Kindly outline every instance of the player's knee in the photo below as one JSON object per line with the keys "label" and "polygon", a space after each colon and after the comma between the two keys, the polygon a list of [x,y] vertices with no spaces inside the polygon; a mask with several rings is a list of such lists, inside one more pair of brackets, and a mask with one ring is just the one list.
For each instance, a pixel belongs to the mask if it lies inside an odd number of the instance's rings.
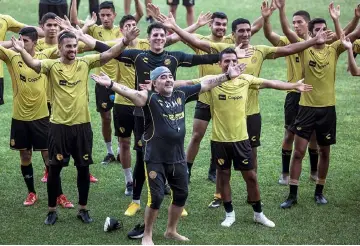
{"label": "player's knee", "polygon": [[288,145],[292,145],[294,141],[294,134],[291,132],[287,130],[285,133],[284,142],[284,143]]}
{"label": "player's knee", "polygon": [[101,113],[101,117],[103,124],[111,124],[111,115],[110,111],[106,112]]}
{"label": "player's knee", "polygon": [[170,11],[172,14],[176,13],[177,7],[177,5],[170,5]]}
{"label": "player's knee", "polygon": [[319,150],[319,157],[323,160],[328,160],[330,155],[329,151],[327,147],[323,148],[325,147],[320,147]]}
{"label": "player's knee", "polygon": [[180,191],[173,194],[173,200],[172,204],[177,206],[179,207],[183,207],[185,205],[188,195],[188,190],[186,189],[187,190]]}
{"label": "player's knee", "polygon": [[119,140],[120,144],[120,148],[123,150],[128,151],[126,150],[130,150],[131,141],[130,138],[120,138]]}
{"label": "player's knee", "polygon": [[164,194],[156,193],[158,194],[151,194],[151,196],[149,198],[148,202],[148,206],[153,209],[158,209],[156,210],[160,209],[160,207],[164,198]]}
{"label": "player's knee", "polygon": [[194,12],[194,7],[192,6],[187,6],[186,9],[188,14],[193,14]]}
{"label": "player's knee", "polygon": [[305,151],[297,149],[294,150],[293,158],[298,160],[302,160],[304,158],[305,152]]}
{"label": "player's knee", "polygon": [[30,151],[20,151],[20,155],[21,163],[22,166],[27,166],[31,164],[32,160],[32,152]]}

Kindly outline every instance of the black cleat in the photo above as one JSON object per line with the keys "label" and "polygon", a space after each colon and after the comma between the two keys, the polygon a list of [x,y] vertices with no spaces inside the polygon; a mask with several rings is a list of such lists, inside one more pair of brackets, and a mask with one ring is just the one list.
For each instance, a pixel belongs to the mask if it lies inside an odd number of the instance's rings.
{"label": "black cleat", "polygon": [[47,215],[46,219],[44,223],[47,225],[54,225],[56,223],[57,219],[57,215],[56,211],[49,211]]}
{"label": "black cleat", "polygon": [[127,234],[129,239],[141,239],[143,237],[144,233],[145,225],[143,224],[137,224],[134,228],[133,230],[132,230]]}
{"label": "black cleat", "polygon": [[325,198],[323,194],[315,194],[314,198],[316,203],[320,205],[323,205],[328,203],[327,199]]}
{"label": "black cleat", "polygon": [[216,174],[213,174],[209,173],[208,176],[208,178],[211,182],[216,183]]}
{"label": "black cleat", "polygon": [[114,161],[115,161],[115,156],[113,154],[109,154],[109,152],[104,158],[104,160],[102,162],[103,165],[107,165]]}
{"label": "black cleat", "polygon": [[89,210],[84,209],[80,209],[77,216],[78,219],[83,220],[81,221],[85,223],[89,223],[93,222],[92,217],[91,219],[88,212]]}
{"label": "black cleat", "polygon": [[170,195],[171,193],[171,189],[168,183],[165,184],[164,194],[166,195]]}
{"label": "black cleat", "polygon": [[284,209],[289,208],[290,208],[294,205],[297,204],[297,198],[294,196],[290,196],[290,194],[286,201],[281,204],[280,207]]}

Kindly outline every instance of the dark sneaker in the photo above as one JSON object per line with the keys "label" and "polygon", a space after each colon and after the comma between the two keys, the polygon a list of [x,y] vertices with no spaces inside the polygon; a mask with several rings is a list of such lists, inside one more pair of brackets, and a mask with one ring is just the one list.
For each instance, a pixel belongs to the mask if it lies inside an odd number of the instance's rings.
{"label": "dark sneaker", "polygon": [[297,198],[293,196],[290,196],[290,194],[286,201],[281,204],[280,207],[284,209],[289,208],[290,208],[294,205],[297,204]]}
{"label": "dark sneaker", "polygon": [[133,183],[128,182],[126,185],[125,191],[125,195],[128,196],[132,196],[133,192]]}
{"label": "dark sneaker", "polygon": [[208,178],[211,182],[216,183],[216,174],[209,173],[208,176]]}
{"label": "dark sneaker", "polygon": [[168,183],[165,184],[164,194],[166,195],[170,195],[171,193],[171,189]]}
{"label": "dark sneaker", "polygon": [[116,219],[117,218],[107,217],[104,224],[104,231],[107,232],[113,231],[119,229],[123,227],[123,226],[122,222],[121,222]]}
{"label": "dark sneaker", "polygon": [[328,203],[327,199],[325,198],[323,194],[315,194],[314,198],[316,203],[320,205],[323,205]]}
{"label": "dark sneaker", "polygon": [[57,219],[57,215],[56,211],[49,211],[47,215],[46,219],[44,223],[47,225],[54,225],[56,223]]}
{"label": "dark sneaker", "polygon": [[144,233],[145,225],[143,224],[137,224],[134,228],[134,229],[130,231],[127,235],[128,235],[128,238],[133,239],[141,239],[143,237]]}
{"label": "dark sneaker", "polygon": [[118,162],[122,162],[120,160],[120,153],[118,153],[116,157],[116,159]]}
{"label": "dark sneaker", "polygon": [[102,162],[103,165],[105,165],[109,164],[114,161],[115,161],[115,156],[113,154],[109,154],[109,152],[105,157],[103,161]]}
{"label": "dark sneaker", "polygon": [[80,209],[78,213],[77,218],[81,220],[85,223],[89,223],[93,222],[92,218],[90,218],[89,214],[89,210],[81,209]]}
{"label": "dark sneaker", "polygon": [[212,202],[207,206],[210,208],[216,208],[220,207],[222,203],[222,199],[216,196],[214,196],[214,198]]}

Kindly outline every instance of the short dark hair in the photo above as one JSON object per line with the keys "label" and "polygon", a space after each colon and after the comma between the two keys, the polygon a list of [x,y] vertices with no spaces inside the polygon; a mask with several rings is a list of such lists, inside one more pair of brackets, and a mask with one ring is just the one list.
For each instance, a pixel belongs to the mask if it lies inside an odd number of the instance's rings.
{"label": "short dark hair", "polygon": [[313,30],[315,24],[319,24],[323,23],[327,26],[326,20],[322,18],[315,18],[309,22],[308,27],[308,29],[312,34]]}
{"label": "short dark hair", "polygon": [[235,54],[237,58],[237,54],[235,50],[236,49],[234,49],[230,47],[227,48],[223,50],[219,53],[219,61],[221,61],[223,57],[224,54]]}
{"label": "short dark hair", "polygon": [[250,21],[246,19],[242,18],[239,18],[235,20],[232,23],[232,32],[236,32],[237,25],[242,24],[249,24],[251,27]]}
{"label": "short dark hair", "polygon": [[112,1],[106,1],[102,2],[99,6],[99,10],[104,9],[112,9],[113,12],[115,12],[115,7]]}
{"label": "short dark hair", "polygon": [[120,28],[123,28],[125,24],[125,22],[130,21],[128,20],[132,20],[136,21],[135,17],[132,15],[126,15],[122,17],[119,24]]}
{"label": "short dark hair", "polygon": [[38,39],[38,35],[37,30],[33,27],[25,27],[23,28],[19,31],[19,33],[20,35],[29,37],[33,42],[36,42]]}
{"label": "short dark hair", "polygon": [[303,10],[299,10],[301,11],[297,11],[293,14],[293,18],[295,16],[300,16],[304,18],[306,22],[309,22],[311,20],[310,15],[307,11]]}
{"label": "short dark hair", "polygon": [[157,28],[158,29],[162,29],[166,32],[165,33],[167,32],[167,28],[161,23],[157,22],[153,22],[155,23],[150,24],[147,29],[147,34],[150,35],[153,29]]}
{"label": "short dark hair", "polygon": [[216,18],[222,19],[226,19],[227,20],[228,18],[226,14],[222,12],[214,12],[211,17],[212,20]]}
{"label": "short dark hair", "polygon": [[47,22],[47,20],[51,19],[56,20],[54,19],[58,16],[56,14],[52,12],[47,12],[49,13],[44,14],[41,19],[40,24],[43,25]]}
{"label": "short dark hair", "polygon": [[58,43],[59,45],[62,41],[63,40],[66,38],[72,38],[77,40],[77,38],[75,34],[71,32],[67,31],[63,31],[65,32],[60,33],[58,37]]}

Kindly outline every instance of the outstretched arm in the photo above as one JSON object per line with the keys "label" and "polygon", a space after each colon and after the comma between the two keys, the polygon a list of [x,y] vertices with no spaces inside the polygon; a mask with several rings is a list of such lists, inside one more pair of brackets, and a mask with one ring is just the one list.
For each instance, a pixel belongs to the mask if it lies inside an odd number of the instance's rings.
{"label": "outstretched arm", "polygon": [[348,58],[348,66],[350,73],[354,76],[360,76],[360,69],[357,65],[353,54],[353,45],[348,37],[347,39],[344,34],[342,34],[341,39],[343,45],[346,50],[347,48]]}
{"label": "outstretched arm", "polygon": [[133,102],[135,106],[141,107],[146,105],[146,102],[148,98],[148,91],[146,90],[139,91],[131,89],[126,86],[117,83],[112,81],[107,75],[101,72],[100,75],[98,75],[92,74],[91,77],[95,82],[110,89],[119,94],[129,99]]}
{"label": "outstretched arm", "polygon": [[13,36],[11,39],[13,48],[18,52],[20,53],[23,59],[27,66],[34,70],[35,72],[40,73],[41,69],[41,61],[33,58],[24,48],[24,43],[22,38],[20,34],[20,36],[18,40]]}
{"label": "outstretched arm", "polygon": [[291,43],[294,43],[298,42],[299,37],[298,36],[295,32],[291,30],[289,22],[286,16],[285,9],[285,0],[275,0],[275,2],[277,6],[279,9],[280,21],[283,33],[288,38]]}
{"label": "outstretched arm", "polygon": [[201,87],[200,94],[204,92],[208,91],[217,86],[222,84],[224,82],[232,79],[237,77],[242,74],[246,67],[246,64],[242,63],[234,66],[230,64],[227,72],[201,81]]}
{"label": "outstretched arm", "polygon": [[270,88],[280,90],[296,90],[300,92],[304,92],[311,91],[312,89],[312,85],[305,84],[303,83],[304,79],[301,80],[295,83],[290,83],[284,82],[277,80],[266,80],[260,85],[260,89],[265,88]]}

